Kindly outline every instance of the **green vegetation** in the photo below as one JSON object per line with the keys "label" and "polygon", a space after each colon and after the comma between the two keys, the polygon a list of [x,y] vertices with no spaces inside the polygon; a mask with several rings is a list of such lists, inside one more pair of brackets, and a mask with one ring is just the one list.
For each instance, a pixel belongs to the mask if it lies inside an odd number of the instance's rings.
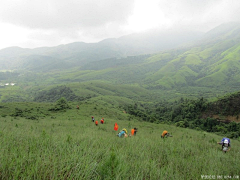
{"label": "green vegetation", "polygon": [[216,101],[210,102],[202,98],[196,100],[182,99],[173,103],[165,102],[163,101],[153,105],[144,105],[135,103],[134,105],[130,105],[127,107],[125,107],[126,111],[135,116],[143,120],[148,122],[161,123],[167,123],[174,124],[179,127],[191,128],[192,129],[201,130],[227,136],[231,138],[240,138],[240,127],[239,118],[240,112],[239,107],[240,105],[239,100],[240,96],[240,92],[223,97]]}
{"label": "green vegetation", "polygon": [[[129,115],[119,111],[118,120],[111,116],[111,111],[105,112],[94,109],[95,105],[87,101],[81,105],[79,111],[74,107],[78,104],[72,103],[68,104],[73,108],[64,111],[56,112],[47,110],[55,104],[31,103],[2,103],[0,109],[1,113],[5,112],[5,116],[0,117],[1,126],[0,133],[0,179],[201,179],[202,175],[221,176],[229,176],[234,177],[239,176],[239,168],[238,164],[240,159],[239,152],[240,142],[231,138],[232,150],[226,153],[221,152],[221,147],[216,143],[222,139],[222,137],[214,134],[163,124],[156,124],[145,122],[141,122]],[[32,108],[32,112],[39,111],[50,114],[34,120],[18,116],[9,116],[14,112],[16,107],[21,107],[24,109]],[[127,128],[128,132],[132,127],[138,127],[138,132],[135,137],[123,138],[116,137],[117,132],[113,131],[114,123],[117,122],[120,128]],[[91,121],[92,114],[97,121],[104,117],[106,123],[102,125],[96,126]],[[162,140],[160,136],[163,130],[167,130],[174,136]],[[131,117],[129,121],[127,117]]]}
{"label": "green vegetation", "polygon": [[[223,31],[217,36],[210,32],[203,41],[191,46],[162,52],[152,55],[144,55],[126,56],[126,47],[120,52],[115,48],[102,42],[95,47],[93,52],[92,46],[84,43],[76,43],[50,48],[39,48],[31,50],[18,48],[6,49],[0,52],[0,62],[3,70],[0,75],[0,179],[203,179],[204,175],[226,178],[223,176],[239,176],[239,152],[240,125],[239,121],[240,109],[240,50],[240,28],[236,27],[228,32]],[[139,130],[136,137],[123,139],[117,138],[113,128],[115,121],[122,128],[130,129],[137,126]],[[232,150],[226,154],[222,153],[217,143],[224,136],[231,138]],[[105,117],[105,124],[96,126],[91,121],[91,115],[97,120]],[[160,139],[162,130],[169,130],[173,138]],[[5,83],[17,83],[13,86],[5,86]],[[10,71],[4,69],[16,69]]]}
{"label": "green vegetation", "polygon": [[38,93],[39,94],[35,96],[34,101],[41,102],[54,102],[63,97],[66,98],[67,101],[77,101],[79,99],[69,87],[63,86],[58,86],[53,88],[48,91],[42,91]]}

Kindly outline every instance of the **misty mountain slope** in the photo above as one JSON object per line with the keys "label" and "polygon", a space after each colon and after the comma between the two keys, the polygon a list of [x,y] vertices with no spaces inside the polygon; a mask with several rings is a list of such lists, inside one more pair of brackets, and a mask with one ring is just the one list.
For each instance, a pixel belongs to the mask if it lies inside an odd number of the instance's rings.
{"label": "misty mountain slope", "polygon": [[220,85],[225,83],[228,84],[235,84],[239,82],[239,78],[240,70],[239,72],[240,64],[240,41],[239,43],[224,51],[213,58],[212,59],[212,63],[210,60],[210,64],[208,61],[208,66],[202,69],[201,74],[205,74],[205,77],[202,77],[197,80],[197,83],[201,85],[205,85],[210,81],[211,81],[210,85]]}
{"label": "misty mountain slope", "polygon": [[225,23],[218,26],[207,32],[202,39],[202,40],[198,41],[201,43],[199,44],[208,44],[215,43],[221,40],[230,39],[235,39],[240,37],[240,33],[239,35],[240,29],[240,23],[236,22],[232,22],[228,23]]}
{"label": "misty mountain slope", "polygon": [[[239,50],[240,46],[240,33],[234,33],[240,30],[239,25],[238,27],[233,30],[225,32],[225,35],[222,31],[221,36],[222,37],[216,36],[211,40],[213,41],[207,40],[212,43],[206,45],[205,43],[196,45],[192,47],[188,50],[169,61],[157,71],[146,77],[146,81],[150,83],[152,87],[156,87],[171,88],[178,86],[194,85],[197,86],[217,86],[227,84],[236,84],[239,82],[240,52]],[[163,56],[159,55],[158,61],[155,58],[155,62],[159,61],[160,62],[164,60]],[[233,39],[229,39],[230,36]],[[218,38],[218,41],[214,40]],[[218,27],[221,29],[222,27]]]}
{"label": "misty mountain slope", "polygon": [[90,70],[87,74],[74,76],[73,79],[77,81],[82,81],[98,79],[99,80],[107,80],[114,83],[127,84],[138,84],[145,87],[146,83],[148,87],[148,82],[152,82],[151,78],[147,78],[152,76],[156,72],[170,61],[172,57],[177,57],[180,52],[185,52],[182,50],[174,50],[170,51],[166,51],[160,54],[155,55],[129,56],[127,58],[115,59],[117,58],[102,60],[98,61],[86,64],[86,65],[81,67],[79,70],[83,71]]}
{"label": "misty mountain slope", "polygon": [[[91,43],[77,42],[64,45],[60,45],[55,47],[43,47],[31,49],[26,49],[17,47],[13,47],[7,48],[0,50],[0,70],[24,70],[25,68],[24,62],[28,59],[34,57],[38,57],[34,61],[42,63],[45,61],[46,65],[48,62],[51,64],[50,67],[44,66],[38,68],[32,67],[32,68],[41,72],[51,71],[51,69],[55,70],[56,68],[60,70],[67,64],[66,68],[71,68],[76,66],[80,67],[90,62],[113,58],[123,58],[129,56],[134,56],[155,53],[161,51],[175,48],[181,45],[195,40],[200,38],[204,34],[197,32],[185,32],[176,30],[169,32],[161,32],[157,31],[153,32],[148,32],[124,36],[116,39],[108,39],[101,41],[97,43]],[[50,62],[46,60],[46,56],[50,59],[55,59],[58,61],[50,61]],[[28,66],[28,70],[32,70],[30,66]],[[63,66],[59,65],[61,63],[65,64]],[[54,62],[56,64],[54,67]]]}
{"label": "misty mountain slope", "polygon": [[[173,60],[168,63],[164,66],[152,76],[148,77],[148,79],[152,79],[156,85],[162,85],[165,87],[171,87],[174,85],[192,85],[194,84],[198,86],[216,86],[226,84],[235,83],[239,82],[239,76],[240,72],[239,70],[240,64],[239,51],[236,50],[232,52],[228,52],[228,55],[219,56],[211,58],[207,57],[204,59],[200,56],[195,55],[193,59],[196,59],[196,61],[192,61],[188,59],[189,57],[188,55],[184,55],[179,58]],[[237,48],[237,50],[240,46],[240,44]]]}
{"label": "misty mountain slope", "polygon": [[[111,70],[108,69],[106,73],[101,73],[101,76],[94,75],[99,79],[106,77],[110,81],[111,78],[122,79],[123,82],[128,83],[138,83],[144,86],[148,86],[151,88],[172,88],[182,86],[217,86],[227,84],[238,83],[239,72],[236,70],[239,66],[238,61],[239,53],[238,49],[240,41],[238,32],[240,28],[238,24],[230,25],[227,29],[225,25],[216,28],[207,34],[204,40],[198,42],[187,49],[180,49],[169,51],[165,51],[156,55],[147,58],[143,61],[137,61],[138,64],[130,66],[129,62],[127,67],[122,66],[122,68],[112,66]],[[104,64],[107,69],[107,62],[99,61],[99,63],[104,70]],[[99,67],[96,63],[94,67]],[[217,33],[213,34],[215,30]],[[207,39],[208,43],[205,43]]]}
{"label": "misty mountain slope", "polygon": [[30,51],[28,50],[30,49],[26,49],[18,47],[9,47],[11,48],[7,48],[0,50],[0,70],[8,69],[7,70],[13,69],[12,70],[16,68],[13,68],[19,65],[16,65],[17,61],[20,59],[19,57],[24,54]]}
{"label": "misty mountain slope", "polygon": [[148,81],[152,80],[152,86],[160,87],[162,86],[166,88],[170,88],[175,86],[178,85],[187,85],[190,83],[190,79],[193,78],[194,78],[199,74],[193,70],[192,69],[189,60],[187,60],[187,64],[184,63],[186,62],[184,58],[185,57],[181,57],[167,63],[167,64],[162,67],[151,76],[149,76],[144,80]]}
{"label": "misty mountain slope", "polygon": [[80,67],[79,70],[100,70],[109,68],[124,67],[131,65],[138,64],[140,64],[144,62],[146,58],[150,57],[150,55],[140,55],[138,56],[129,56],[125,58],[113,58],[101,60],[100,61],[96,61],[88,63],[87,64]]}
{"label": "misty mountain slope", "polygon": [[[25,69],[31,71],[38,71],[40,69],[44,69],[51,68],[52,64],[54,64],[55,68],[57,68],[56,64],[60,61],[58,59],[49,56],[35,55],[31,55],[29,56],[28,56],[21,61],[21,63],[16,63],[14,67],[16,67],[13,69]],[[18,65],[20,66],[17,66]]]}
{"label": "misty mountain slope", "polygon": [[240,59],[229,60],[226,58],[225,57],[222,61],[214,64],[209,68],[210,72],[204,77],[197,80],[198,84],[201,85],[214,85],[218,86],[219,85],[226,84],[230,85],[232,84],[236,84],[240,82]]}
{"label": "misty mountain slope", "polygon": [[[235,84],[239,83],[239,67],[239,41],[237,37],[236,39],[228,32],[224,32],[228,35],[221,34],[221,41],[216,42],[214,38],[211,43],[206,45],[205,43],[201,44],[197,44],[187,49],[178,49],[169,51],[165,51],[155,55],[149,56],[136,56],[118,59],[115,58],[97,61],[89,63],[81,67],[80,70],[91,70],[86,74],[73,77],[71,80],[75,81],[106,80],[113,83],[127,84],[136,83],[140,85],[151,89],[166,88],[172,88],[190,86],[199,86],[206,87]],[[222,38],[222,36],[227,37],[232,37],[232,39],[227,38]],[[238,30],[235,28],[234,32]]]}
{"label": "misty mountain slope", "polygon": [[121,45],[121,47],[125,47],[126,51],[130,51],[127,55],[131,55],[135,56],[141,54],[151,54],[163,51],[174,49],[187,43],[193,42],[200,39],[204,34],[200,32],[175,29],[176,30],[171,30],[164,32],[163,32],[156,30],[152,30],[147,32],[129,35],[121,37],[117,39],[116,40],[117,44]]}

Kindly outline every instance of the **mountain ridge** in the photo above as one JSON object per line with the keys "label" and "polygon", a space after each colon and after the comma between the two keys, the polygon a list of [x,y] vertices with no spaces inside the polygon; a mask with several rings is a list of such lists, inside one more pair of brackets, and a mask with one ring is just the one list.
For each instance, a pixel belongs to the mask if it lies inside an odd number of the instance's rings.
{"label": "mountain ridge", "polygon": [[[32,55],[38,56],[38,60],[43,56],[48,56],[53,58],[57,58],[59,61],[63,61],[68,62],[73,64],[72,67],[75,67],[76,65],[80,66],[93,61],[97,61],[110,58],[121,58],[129,56],[135,56],[139,55],[156,53],[163,50],[173,49],[184,43],[189,42],[202,36],[202,33],[189,31],[188,33],[184,32],[179,32],[177,30],[165,33],[157,31],[153,33],[149,33],[135,34],[123,36],[119,38],[112,38],[103,40],[96,43],[75,42],[63,45],[60,45],[52,47],[42,47],[30,49],[30,48],[11,47],[0,50],[0,70],[19,70],[19,68],[23,69],[23,65],[13,65],[16,64],[21,64],[21,61],[26,61],[25,59]],[[7,62],[12,62],[10,64]]]}

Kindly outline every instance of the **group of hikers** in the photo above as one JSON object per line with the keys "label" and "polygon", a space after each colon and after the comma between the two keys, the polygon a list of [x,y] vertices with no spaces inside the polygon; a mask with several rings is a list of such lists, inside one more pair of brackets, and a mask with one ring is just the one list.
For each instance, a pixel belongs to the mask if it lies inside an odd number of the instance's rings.
{"label": "group of hikers", "polygon": [[135,128],[131,129],[131,133],[129,134],[127,134],[127,130],[124,128],[116,135],[119,137],[127,137],[136,136],[137,130],[136,126]]}
{"label": "group of hikers", "polygon": [[[135,136],[137,132],[137,128],[136,127],[132,129],[131,128],[131,132],[128,136],[127,131],[124,127],[117,135],[119,137],[128,137]],[[94,116],[90,117],[92,118],[92,122],[95,122],[95,125],[98,126],[98,122],[96,119],[96,122]],[[116,131],[118,130],[118,126],[116,122],[114,126],[114,128],[115,132]],[[100,120],[101,124],[104,124],[104,118],[103,118]]]}
{"label": "group of hikers", "polygon": [[[127,138],[126,137],[136,136],[136,134],[138,131],[139,130],[135,127],[136,128],[131,129],[131,133],[129,135],[127,130],[128,129],[124,128],[117,134],[117,136],[121,138],[123,137]],[[228,151],[230,151],[231,147],[230,143],[230,139],[225,137],[220,141],[222,142],[216,142],[221,145],[222,145],[222,151],[226,153]],[[168,131],[164,130],[161,135],[161,139],[162,138],[172,137],[172,136]],[[95,121],[94,117],[92,115],[92,122],[95,122],[95,125],[98,126],[98,121]],[[118,126],[116,122],[114,125],[114,130],[116,131],[118,130]],[[104,118],[103,118],[100,121],[102,125],[104,122]]]}
{"label": "group of hikers", "polygon": [[[95,122],[95,125],[98,126],[98,121],[96,119],[96,122],[93,116],[92,117],[92,122]],[[100,121],[101,124],[104,124],[104,119],[103,117]]]}

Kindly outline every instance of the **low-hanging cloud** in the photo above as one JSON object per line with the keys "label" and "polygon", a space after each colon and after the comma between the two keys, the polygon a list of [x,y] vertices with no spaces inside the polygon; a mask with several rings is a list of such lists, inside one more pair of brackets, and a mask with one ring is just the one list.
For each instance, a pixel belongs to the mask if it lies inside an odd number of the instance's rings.
{"label": "low-hanging cloud", "polygon": [[240,0],[172,0],[168,1],[164,0],[158,2],[159,9],[164,13],[166,19],[174,26],[186,26],[190,28],[193,28],[206,31],[211,29],[220,24],[232,21],[240,21],[240,15],[239,11],[240,7]]}
{"label": "low-hanging cloud", "polygon": [[5,0],[0,2],[0,20],[2,21],[29,28],[46,29],[68,28],[85,27],[94,27],[104,25],[110,22],[115,22],[122,23],[127,20],[127,17],[131,14],[134,2],[133,0],[120,0],[122,1],[106,0],[102,1],[96,0],[55,0]]}
{"label": "low-hanging cloud", "polygon": [[189,29],[203,31],[205,32],[223,23],[231,21],[240,21],[240,15],[239,11],[240,7],[240,0],[152,0],[150,1],[142,0],[54,0],[0,0],[0,25],[1,30],[0,39],[0,48],[11,46],[32,47],[47,46],[51,46],[78,41],[91,42],[96,42],[108,38],[115,38],[132,33],[150,30],[154,28],[163,30],[174,29]]}

